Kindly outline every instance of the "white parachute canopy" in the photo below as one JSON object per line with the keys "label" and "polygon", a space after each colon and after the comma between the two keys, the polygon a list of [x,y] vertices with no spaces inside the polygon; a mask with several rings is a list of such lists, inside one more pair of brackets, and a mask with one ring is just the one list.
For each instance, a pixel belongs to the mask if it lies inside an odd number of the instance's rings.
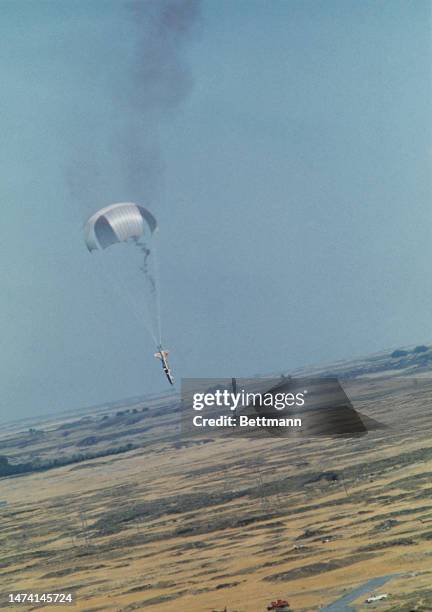
{"label": "white parachute canopy", "polygon": [[161,333],[156,251],[154,238],[158,228],[156,219],[151,212],[137,203],[126,202],[113,204],[101,209],[90,217],[84,225],[84,236],[86,245],[89,251],[106,251],[106,265],[103,269],[111,275],[109,282],[127,300],[137,316],[140,322],[144,323],[156,344],[161,345]]}
{"label": "white parachute canopy", "polygon": [[86,244],[90,252],[97,249],[104,249],[114,244],[121,242],[126,242],[131,239],[139,240],[148,230],[152,235],[157,229],[157,223],[155,218],[147,209],[134,203],[117,203],[103,208],[89,218],[84,227],[84,231]]}

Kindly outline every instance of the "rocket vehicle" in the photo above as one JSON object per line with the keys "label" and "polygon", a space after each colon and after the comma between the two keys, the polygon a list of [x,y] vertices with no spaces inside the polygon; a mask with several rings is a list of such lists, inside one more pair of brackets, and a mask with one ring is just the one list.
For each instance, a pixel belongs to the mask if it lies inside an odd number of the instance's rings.
{"label": "rocket vehicle", "polygon": [[160,360],[162,365],[163,370],[170,384],[174,386],[174,378],[171,369],[169,365],[168,360],[169,351],[163,349],[162,345],[158,345],[158,352],[154,353],[154,357]]}

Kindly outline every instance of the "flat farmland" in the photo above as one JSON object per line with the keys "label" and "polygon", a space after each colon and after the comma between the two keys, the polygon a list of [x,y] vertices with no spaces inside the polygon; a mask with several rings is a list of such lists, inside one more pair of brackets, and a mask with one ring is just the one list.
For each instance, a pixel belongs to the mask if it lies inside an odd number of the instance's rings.
{"label": "flat farmland", "polygon": [[[384,355],[334,365],[329,369],[308,370],[317,376],[328,371],[339,374],[355,409],[387,426],[359,438],[261,439],[186,437],[179,435],[179,399],[175,396],[144,398],[31,423],[5,427],[0,438],[0,453],[11,466],[28,466],[20,473],[0,478],[0,511],[0,583],[4,609],[7,592],[73,592],[77,609],[91,611],[149,609],[158,612],[199,611],[262,612],[271,599],[286,598],[294,611],[317,611],[372,578],[396,574],[380,591],[390,596],[375,606],[381,610],[432,610],[432,374],[427,360],[410,359],[395,361]],[[371,609],[361,597],[354,609]],[[19,609],[31,610],[37,607],[29,605]]]}

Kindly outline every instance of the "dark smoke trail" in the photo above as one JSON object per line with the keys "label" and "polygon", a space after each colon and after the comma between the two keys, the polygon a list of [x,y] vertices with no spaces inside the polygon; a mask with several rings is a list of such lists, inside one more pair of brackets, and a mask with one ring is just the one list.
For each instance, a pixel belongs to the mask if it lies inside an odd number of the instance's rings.
{"label": "dark smoke trail", "polygon": [[137,61],[136,69],[135,94],[132,103],[144,112],[148,110],[164,111],[175,108],[186,96],[190,92],[192,85],[192,77],[182,57],[183,48],[187,44],[194,29],[199,16],[200,0],[143,0],[131,3],[130,7],[136,26],[141,30],[141,38],[137,41],[135,54]]}
{"label": "dark smoke trail", "polygon": [[124,120],[119,132],[117,145],[123,156],[123,164],[129,192],[136,199],[146,199],[149,193],[153,195],[158,191],[163,170],[162,156],[157,141],[157,127],[168,115],[172,113],[191,91],[193,80],[184,58],[184,50],[194,31],[199,18],[200,0],[143,0],[132,2],[127,6],[136,36],[133,47],[134,64],[129,85],[123,91],[118,101]]}
{"label": "dark smoke trail", "polygon": [[153,209],[159,197],[164,167],[158,134],[160,128],[190,93],[193,81],[185,56],[187,46],[196,31],[199,22],[201,0],[136,0],[120,4],[121,15],[117,33],[108,32],[102,43],[107,51],[107,57],[113,57],[123,73],[110,72],[109,58],[101,65],[97,83],[107,102],[99,117],[83,90],[83,102],[75,117],[71,116],[71,123],[76,122],[74,157],[68,166],[67,177],[73,201],[87,202],[86,215],[104,205],[117,201],[137,201]]}

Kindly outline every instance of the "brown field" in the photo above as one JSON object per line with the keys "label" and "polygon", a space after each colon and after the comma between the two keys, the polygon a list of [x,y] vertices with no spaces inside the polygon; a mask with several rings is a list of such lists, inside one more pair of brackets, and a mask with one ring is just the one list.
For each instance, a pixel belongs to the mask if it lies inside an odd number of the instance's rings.
{"label": "brown field", "polygon": [[[271,599],[287,598],[295,612],[318,610],[373,577],[400,574],[377,591],[390,594],[388,600],[370,606],[361,597],[355,609],[406,610],[432,610],[432,379],[429,360],[413,358],[396,361],[381,355],[360,361],[336,364],[331,370],[347,377],[343,384],[357,410],[389,426],[361,438],[267,439],[182,439],[178,433],[178,400],[173,396],[139,400],[124,407],[106,407],[88,411],[83,415],[41,422],[31,431],[22,426],[4,431],[0,440],[0,454],[8,457],[11,464],[31,462],[42,466],[48,460],[80,454],[70,465],[0,479],[0,497],[8,504],[0,508],[0,592],[4,594],[1,609],[6,609],[6,592],[74,592],[79,611],[148,609],[163,612],[224,610],[243,612],[262,612]],[[307,483],[323,471],[337,472],[338,481]],[[92,452],[101,456],[86,459],[84,453]],[[128,442],[134,446],[131,450],[121,450]],[[108,454],[112,448],[120,448],[118,454]]]}

